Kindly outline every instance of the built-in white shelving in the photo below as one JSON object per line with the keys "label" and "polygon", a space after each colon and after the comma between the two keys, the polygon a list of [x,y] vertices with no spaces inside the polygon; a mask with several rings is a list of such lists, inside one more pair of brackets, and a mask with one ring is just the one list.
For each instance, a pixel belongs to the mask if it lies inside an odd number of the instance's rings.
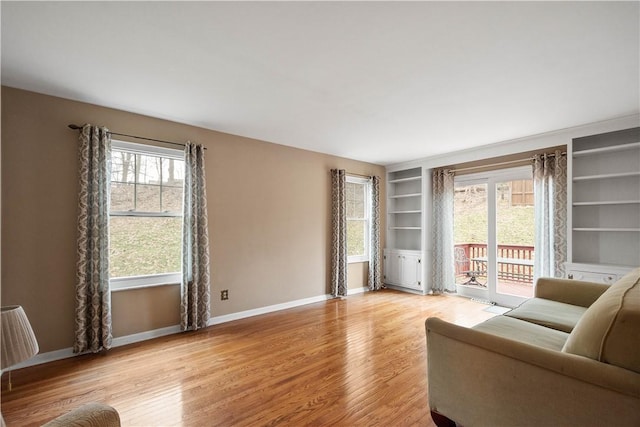
{"label": "built-in white shelving", "polygon": [[422,168],[413,168],[389,172],[387,178],[387,185],[388,201],[387,206],[388,222],[388,248],[400,250],[421,250],[421,238],[423,206],[422,191]]}
{"label": "built-in white shelving", "polygon": [[606,174],[602,174],[582,176],[574,177],[572,181],[597,180],[605,179],[620,178],[629,177],[640,176],[640,171],[633,171],[631,172],[612,173]]}
{"label": "built-in white shelving", "polygon": [[604,153],[616,152],[620,151],[633,150],[640,148],[640,142],[634,142],[636,143],[631,143],[619,145],[608,146],[597,148],[578,151],[574,151],[573,156],[575,158],[587,156],[596,155]]}
{"label": "built-in white shelving", "polygon": [[422,176],[414,176],[412,177],[402,178],[390,180],[389,183],[393,184],[397,183],[406,182],[417,181],[421,181]]}
{"label": "built-in white shelving", "polygon": [[390,171],[387,175],[387,211],[388,217],[387,247],[384,254],[384,280],[387,285],[411,292],[424,293],[422,260],[423,256],[422,247],[423,219],[423,172],[421,167]]}
{"label": "built-in white shelving", "polygon": [[640,265],[640,128],[634,128],[619,131],[573,139],[571,146],[571,175],[572,255],[570,264],[590,265],[589,272],[598,273],[598,265],[602,266],[602,274],[609,274],[612,267],[628,268]]}

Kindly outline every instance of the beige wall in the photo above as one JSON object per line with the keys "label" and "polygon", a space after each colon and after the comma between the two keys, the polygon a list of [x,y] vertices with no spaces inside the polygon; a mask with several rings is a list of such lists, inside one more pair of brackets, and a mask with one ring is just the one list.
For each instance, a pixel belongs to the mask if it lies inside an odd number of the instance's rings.
{"label": "beige wall", "polygon": [[[115,131],[174,141],[192,140],[207,146],[206,161],[212,267],[212,316],[218,316],[321,295],[328,293],[328,261],[330,233],[330,168],[342,168],[357,174],[374,174],[384,177],[384,167],[292,148],[102,107],[4,87],[2,91],[2,304],[22,304],[32,323],[43,352],[71,347],[73,343],[77,182],[77,133],[68,129],[66,125],[88,123],[104,125]],[[114,292],[112,296],[114,333],[115,337],[176,325],[178,321],[179,291],[177,285],[146,289]],[[366,278],[366,263],[349,266],[349,288],[362,287]],[[229,301],[219,301],[221,289],[229,289]],[[381,201],[384,212],[384,178]]]}

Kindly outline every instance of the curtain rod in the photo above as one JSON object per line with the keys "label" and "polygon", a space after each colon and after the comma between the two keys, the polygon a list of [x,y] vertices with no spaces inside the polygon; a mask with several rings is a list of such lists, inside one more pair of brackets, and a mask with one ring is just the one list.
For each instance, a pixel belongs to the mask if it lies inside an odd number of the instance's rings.
{"label": "curtain rod", "polygon": [[[490,164],[469,167],[456,169],[451,169],[450,172],[459,172],[477,169],[487,168],[491,167],[508,165],[510,164],[521,163],[534,160],[535,156],[524,158],[524,159],[508,161]],[[549,157],[554,157],[557,155],[554,153],[545,153],[544,156]],[[562,156],[566,155],[566,152],[561,152],[560,155]]]}
{"label": "curtain rod", "polygon": [[348,175],[357,177],[368,178],[372,178],[372,175],[366,175],[354,173],[349,172],[345,172],[347,176]]}
{"label": "curtain rod", "polygon": [[[185,143],[180,143],[162,140],[151,138],[132,135],[125,134],[109,131],[108,132],[109,134],[114,135],[128,137],[138,139],[151,141],[185,147]],[[75,124],[69,124],[68,127],[73,130],[81,130],[83,126],[79,126]],[[206,150],[208,148],[202,147]]]}

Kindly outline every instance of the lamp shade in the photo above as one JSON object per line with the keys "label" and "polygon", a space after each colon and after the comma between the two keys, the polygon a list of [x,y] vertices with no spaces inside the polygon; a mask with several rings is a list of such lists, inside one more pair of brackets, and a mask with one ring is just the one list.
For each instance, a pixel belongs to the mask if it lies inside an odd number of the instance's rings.
{"label": "lamp shade", "polygon": [[5,369],[28,359],[37,354],[39,349],[35,335],[27,318],[26,314],[21,306],[7,306],[1,308],[1,369]]}

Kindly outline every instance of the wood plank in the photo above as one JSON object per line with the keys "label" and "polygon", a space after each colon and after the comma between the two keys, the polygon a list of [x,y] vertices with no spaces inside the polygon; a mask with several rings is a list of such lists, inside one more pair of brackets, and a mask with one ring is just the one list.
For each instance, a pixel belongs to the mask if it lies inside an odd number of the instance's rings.
{"label": "wood plank", "polygon": [[365,425],[414,425],[433,426],[427,401],[426,354],[424,322],[428,316],[437,316],[468,327],[494,316],[484,311],[485,305],[456,296],[419,296],[391,290],[382,290],[328,301],[213,326],[200,331],[173,335],[113,349],[103,354],[82,356],[13,371],[13,392],[6,391],[6,377],[2,383],[2,414],[9,427],[39,425],[86,403],[96,401],[114,406],[119,412],[124,426],[203,426],[316,425],[348,426]]}

